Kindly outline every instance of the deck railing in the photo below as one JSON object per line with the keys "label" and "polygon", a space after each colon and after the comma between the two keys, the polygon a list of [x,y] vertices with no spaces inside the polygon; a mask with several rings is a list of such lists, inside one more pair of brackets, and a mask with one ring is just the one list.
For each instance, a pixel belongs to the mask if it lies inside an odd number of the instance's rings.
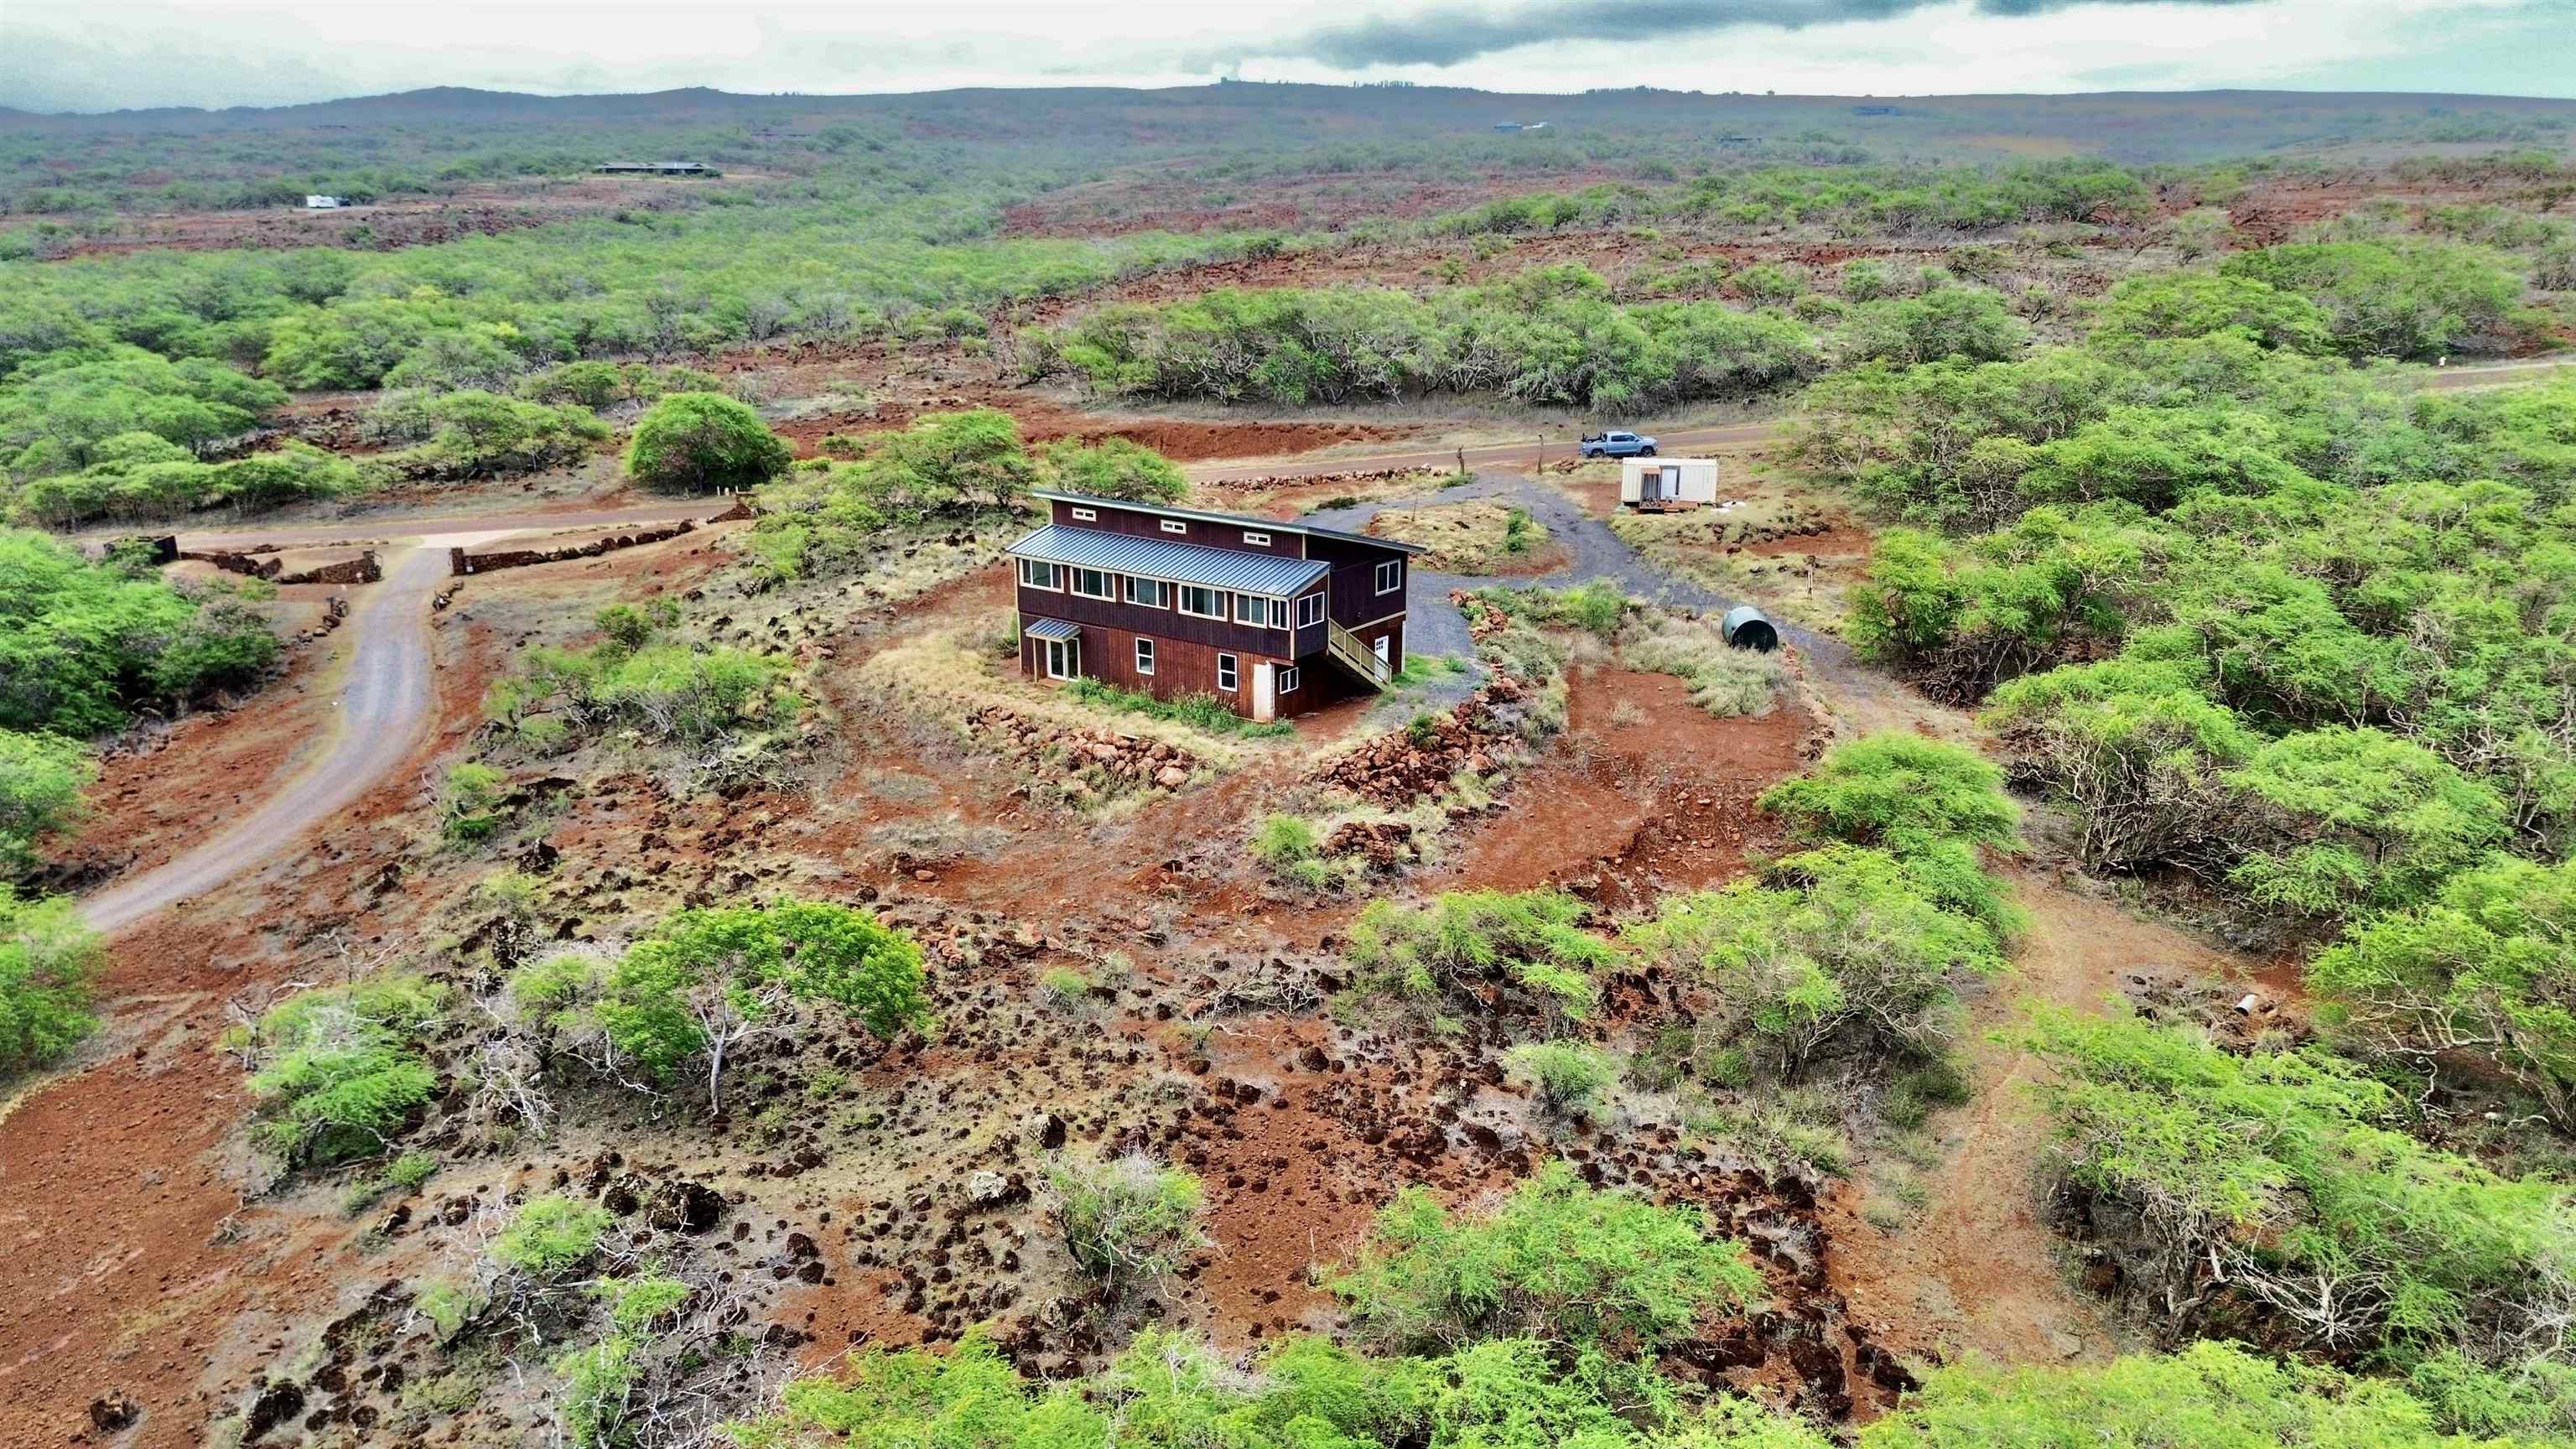
{"label": "deck railing", "polygon": [[1373,646],[1365,644],[1337,622],[1328,620],[1327,651],[1336,661],[1376,689],[1383,690],[1391,683],[1392,670],[1376,656]]}

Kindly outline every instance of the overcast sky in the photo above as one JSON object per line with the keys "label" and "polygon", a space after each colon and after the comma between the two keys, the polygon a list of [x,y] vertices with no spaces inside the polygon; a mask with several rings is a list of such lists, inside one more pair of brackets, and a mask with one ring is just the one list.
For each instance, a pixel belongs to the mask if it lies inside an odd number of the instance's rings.
{"label": "overcast sky", "polygon": [[977,85],[1188,85],[1219,77],[1334,81],[1395,78],[1514,92],[1644,83],[1681,89],[1877,95],[2247,87],[2576,96],[2576,0],[1629,0],[1122,0],[943,0],[894,4],[748,0],[520,0],[430,4],[407,0],[0,0],[0,104],[44,111],[295,103],[445,84],[567,94],[703,85],[744,92],[906,91]]}

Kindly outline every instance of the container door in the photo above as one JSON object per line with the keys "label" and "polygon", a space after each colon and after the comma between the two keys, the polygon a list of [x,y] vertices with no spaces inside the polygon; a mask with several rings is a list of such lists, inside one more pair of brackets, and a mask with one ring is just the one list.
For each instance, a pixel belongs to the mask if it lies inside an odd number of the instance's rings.
{"label": "container door", "polygon": [[1253,674],[1253,693],[1252,718],[1257,722],[1271,722],[1275,716],[1275,686],[1274,665],[1266,661],[1255,663]]}

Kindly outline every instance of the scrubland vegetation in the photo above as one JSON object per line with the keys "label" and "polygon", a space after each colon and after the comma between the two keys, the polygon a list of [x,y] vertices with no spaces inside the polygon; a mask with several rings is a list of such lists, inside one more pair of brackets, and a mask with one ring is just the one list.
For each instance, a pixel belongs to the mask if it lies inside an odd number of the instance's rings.
{"label": "scrubland vegetation", "polygon": [[[2531,351],[2565,330],[2576,259],[2555,155],[2434,159],[2390,179],[2492,187],[2506,202],[2363,205],[2262,247],[2228,209],[2281,165],[1888,164],[1823,128],[1721,153],[1682,133],[1202,146],[1169,167],[1219,215],[1272,182],[1347,181],[1359,209],[1420,177],[1462,185],[1459,201],[1300,225],[1025,235],[1161,142],[1002,142],[924,99],[937,124],[643,131],[764,179],[434,246],[50,257],[120,201],[200,208],[328,189],[387,197],[580,169],[586,149],[547,129],[442,154],[406,134],[370,161],[283,134],[238,146],[297,173],[145,182],[116,143],[0,196],[37,222],[0,235],[0,511],[36,528],[168,520],[460,482],[581,474],[669,495],[744,489],[760,511],[688,585],[604,594],[496,649],[479,728],[419,781],[408,856],[355,840],[376,896],[426,900],[392,931],[356,902],[275,897],[274,971],[227,1002],[260,1201],[320,1195],[391,1286],[331,1342],[415,1334],[400,1432],[433,1433],[491,1394],[576,1446],[861,1445],[1786,1449],[1960,1445],[2498,1446],[2555,1441],[2576,1425],[2563,1134],[2576,1126],[2568,858],[2576,818],[2565,644],[2576,387],[2420,392],[2414,364]],[[1570,718],[1567,655],[1680,679],[1711,731],[1799,723],[1813,678],[1605,581],[1468,599],[1482,678],[1515,681],[1459,770],[1436,753],[1465,717],[1403,697],[1363,727],[1436,761],[1414,798],[1356,804],[1214,700],[1154,701],[1089,681],[1046,695],[1004,677],[1011,631],[961,610],[908,637],[884,617],[1025,527],[1032,488],[1177,501],[1181,468],[1121,437],[1029,442],[1010,412],[945,402],[821,437],[727,352],[774,342],[964,387],[971,370],[1113,401],[1321,409],[1448,401],[1617,415],[1765,396],[1804,410],[1796,460],[1882,523],[1844,626],[1864,656],[1990,726],[2006,762],[1909,731],[1788,742],[1723,873],[1617,904],[1552,857],[1505,889],[1430,868],[1509,809]],[[1947,1142],[1933,1115],[2003,1088],[1973,1057],[2019,1051],[2048,1132],[2047,1203],[2147,1351],[2049,1365],[1885,1360],[1838,1294],[1824,1318],[1820,1185],[1864,1172],[1905,1211],[1861,1210],[1873,1232],[1909,1232]],[[80,811],[94,740],[264,678],[281,649],[254,602],[18,530],[0,543],[0,874],[29,876]],[[2202,1032],[2187,1011],[2028,1009],[1984,1039],[2031,972],[2031,904],[2060,839],[2076,863],[2305,965],[2315,1025]],[[66,903],[0,886],[0,1076],[71,1061],[99,1021],[103,949]],[[1343,1228],[1237,1295],[1313,1293],[1238,1351],[1186,1318],[1229,1253],[1266,1244],[1242,1193],[1285,1206],[1298,1173],[1392,1136],[1414,1140],[1406,1178],[1324,1182]],[[1804,1324],[1873,1380],[1878,1417],[1723,1386]],[[862,1350],[840,1371],[783,1381],[800,1329],[781,1294],[819,1288],[946,1347]],[[835,754],[919,739],[964,750],[911,780],[945,815],[826,813],[805,795],[884,783]],[[329,388],[363,454],[270,435]],[[2531,140],[2531,121],[2377,118],[2358,131]],[[945,900],[943,834],[1013,858]],[[1009,1168],[920,1181],[912,1162],[958,1142]],[[1545,544],[1505,511],[1479,562]],[[1304,259],[1379,280],[1314,286],[1276,264]],[[1738,1234],[1744,1198],[1806,1205]],[[1253,282],[1200,288],[1184,268],[1214,261]],[[634,859],[582,860],[635,824]],[[1452,682],[1417,653],[1399,689]]]}

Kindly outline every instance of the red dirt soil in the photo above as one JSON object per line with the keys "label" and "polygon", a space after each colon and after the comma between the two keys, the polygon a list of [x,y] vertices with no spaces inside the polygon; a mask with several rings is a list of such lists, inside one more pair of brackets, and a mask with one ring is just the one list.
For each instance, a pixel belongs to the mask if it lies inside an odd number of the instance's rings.
{"label": "red dirt soil", "polygon": [[1524,889],[1555,882],[1615,909],[1647,907],[1666,893],[1706,888],[1741,874],[1747,857],[1776,845],[1774,830],[1751,806],[1753,796],[1802,768],[1811,722],[1785,705],[1757,718],[1716,719],[1690,701],[1687,684],[1672,676],[1577,664],[1574,669],[1568,728],[1560,741],[1513,788],[1510,810],[1474,835],[1446,870],[1440,888]]}
{"label": "red dirt soil", "polygon": [[[225,889],[222,901],[162,913],[112,941],[100,995],[116,1004],[108,1033],[84,1054],[93,1063],[26,1086],[0,1121],[0,1246],[0,1295],[17,1308],[0,1319],[0,1399],[19,1408],[0,1428],[0,1449],[66,1442],[90,1399],[123,1392],[145,1410],[125,1449],[200,1445],[214,1387],[242,1381],[261,1366],[261,1346],[367,1282],[337,1252],[357,1224],[315,1226],[245,1205],[240,1164],[227,1159],[246,1105],[238,1065],[215,1049],[227,995],[266,980],[279,928],[315,933],[348,923],[351,904],[371,900],[368,884],[401,849],[420,774],[476,723],[493,656],[489,640],[470,630],[439,630],[439,723],[408,765],[366,796],[303,852],[282,854]],[[363,947],[349,965],[362,969],[377,953]],[[217,1231],[240,1214],[237,1242]]]}
{"label": "red dirt soil", "polygon": [[[294,651],[283,677],[267,685],[248,708],[194,713],[106,758],[97,782],[83,795],[88,812],[73,835],[54,844],[52,874],[80,890],[114,875],[160,866],[203,839],[214,817],[257,799],[276,776],[328,733],[337,668],[351,636],[336,633]],[[280,599],[295,605],[289,627],[310,627],[301,616],[319,613],[319,600],[342,592],[330,585],[296,585],[280,590]]]}
{"label": "red dirt soil", "polygon": [[325,246],[380,251],[501,233],[615,211],[668,211],[688,208],[707,189],[761,178],[739,174],[682,180],[593,176],[472,184],[446,196],[401,196],[370,204],[316,211],[290,205],[207,211],[160,212],[121,218],[112,236],[79,239],[64,256],[162,249],[197,251]]}

